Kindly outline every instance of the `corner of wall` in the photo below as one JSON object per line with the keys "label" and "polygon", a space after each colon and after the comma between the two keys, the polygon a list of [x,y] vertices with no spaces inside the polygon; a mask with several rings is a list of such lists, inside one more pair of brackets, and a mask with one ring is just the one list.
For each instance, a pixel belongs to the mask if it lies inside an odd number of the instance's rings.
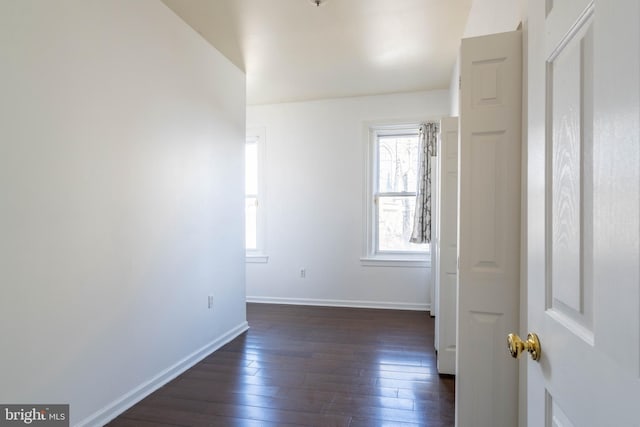
{"label": "corner of wall", "polygon": [[460,84],[460,52],[458,48],[458,53],[456,57],[456,61],[453,68],[452,73],[449,90],[450,104],[450,117],[457,117],[459,114],[459,106]]}

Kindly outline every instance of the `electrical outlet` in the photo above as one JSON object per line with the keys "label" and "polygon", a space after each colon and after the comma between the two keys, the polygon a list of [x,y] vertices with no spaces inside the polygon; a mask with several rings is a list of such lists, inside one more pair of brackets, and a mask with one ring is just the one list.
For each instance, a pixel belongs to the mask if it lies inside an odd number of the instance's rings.
{"label": "electrical outlet", "polygon": [[208,309],[212,309],[213,307],[213,295],[209,295],[208,298]]}
{"label": "electrical outlet", "polygon": [[300,278],[306,278],[306,268],[301,268],[300,271]]}

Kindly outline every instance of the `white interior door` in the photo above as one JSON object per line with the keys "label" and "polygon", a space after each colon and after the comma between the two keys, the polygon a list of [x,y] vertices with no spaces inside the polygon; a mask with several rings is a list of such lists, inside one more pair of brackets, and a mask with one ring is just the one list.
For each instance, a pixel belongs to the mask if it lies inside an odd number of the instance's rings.
{"label": "white interior door", "polygon": [[456,390],[456,424],[460,427],[512,427],[517,424],[518,408],[518,367],[507,355],[504,336],[519,325],[521,176],[522,62],[522,37],[519,31],[462,40],[461,52],[461,87],[458,248],[459,252]]}
{"label": "white interior door", "polygon": [[[432,171],[431,190],[432,212],[432,224],[437,224],[432,229],[432,239],[430,243],[431,267],[431,305],[430,312],[431,316],[435,316],[437,323],[439,308],[439,286],[438,288],[439,278],[439,235],[440,231],[437,225],[440,221],[439,213],[440,209],[440,203],[439,184],[440,176],[438,158],[436,155],[431,158]],[[438,331],[435,329],[434,338],[434,346],[437,351],[439,347],[439,338]]]}
{"label": "white interior door", "polygon": [[527,417],[529,426],[640,426],[638,407],[640,403],[640,169],[640,2],[636,0],[594,0],[550,1],[530,0],[528,11],[528,103],[527,250],[528,330],[539,335],[543,355],[539,363],[527,360],[527,390]]}
{"label": "white interior door", "polygon": [[437,367],[440,374],[455,374],[456,352],[457,290],[457,213],[458,181],[458,117],[448,117],[441,120],[440,131],[440,146],[438,152],[438,168],[439,172],[438,187],[438,268],[436,292],[438,311],[435,328],[438,339]]}

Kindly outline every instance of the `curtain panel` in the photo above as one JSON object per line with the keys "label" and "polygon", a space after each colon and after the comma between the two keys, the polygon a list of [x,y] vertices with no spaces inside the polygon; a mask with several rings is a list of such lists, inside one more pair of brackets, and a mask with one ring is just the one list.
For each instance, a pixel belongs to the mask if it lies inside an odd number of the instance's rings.
{"label": "curtain panel", "polygon": [[418,175],[416,207],[414,217],[414,227],[410,238],[410,242],[415,243],[431,243],[431,182],[432,172],[431,157],[437,155],[437,140],[439,132],[439,123],[425,123],[420,126],[419,134],[420,146],[420,160]]}

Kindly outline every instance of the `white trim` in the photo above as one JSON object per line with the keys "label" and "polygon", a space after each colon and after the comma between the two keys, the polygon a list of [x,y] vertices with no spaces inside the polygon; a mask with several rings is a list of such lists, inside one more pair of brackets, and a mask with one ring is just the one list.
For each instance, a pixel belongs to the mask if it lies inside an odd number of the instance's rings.
{"label": "white trim", "polygon": [[322,306],[356,308],[390,309],[397,310],[424,311],[430,310],[430,304],[426,303],[383,302],[373,301],[345,300],[314,299],[302,298],[285,298],[271,297],[247,296],[247,302],[251,303],[274,304],[297,305]]}
{"label": "white trim", "polygon": [[248,263],[268,263],[269,257],[268,255],[247,253],[245,257],[245,262]]}
{"label": "white trim", "polygon": [[215,351],[249,329],[248,323],[245,321],[230,330],[226,333],[162,371],[149,380],[141,384],[87,417],[74,425],[76,427],[103,425],[111,421],[131,407],[196,364]]}
{"label": "white trim", "polygon": [[[253,257],[252,253],[264,254],[267,250],[266,239],[267,215],[267,205],[266,166],[266,152],[267,148],[266,133],[266,128],[257,126],[246,127],[245,142],[250,139],[254,139],[257,144],[257,165],[258,169],[257,173],[258,185],[256,198],[258,202],[256,233],[256,248],[246,251],[246,257]],[[246,261],[249,262],[268,262],[266,261]],[[245,194],[245,197],[249,196]]]}
{"label": "white trim", "polygon": [[360,257],[360,263],[362,266],[379,267],[393,267],[416,268],[431,268],[431,259],[392,258],[387,258],[379,256]]}
{"label": "white trim", "polygon": [[[423,252],[396,253],[383,251],[377,252],[377,236],[376,229],[377,225],[376,210],[374,206],[374,199],[379,196],[391,195],[396,194],[400,195],[406,193],[378,193],[376,180],[377,172],[376,168],[377,162],[377,142],[378,136],[408,134],[412,134],[418,131],[421,123],[439,121],[431,119],[414,121],[396,120],[381,122],[363,122],[364,174],[363,203],[363,209],[364,215],[361,265],[366,266],[420,267],[425,268],[431,266],[416,257],[430,256],[431,245]],[[376,262],[379,258],[380,262]]]}

